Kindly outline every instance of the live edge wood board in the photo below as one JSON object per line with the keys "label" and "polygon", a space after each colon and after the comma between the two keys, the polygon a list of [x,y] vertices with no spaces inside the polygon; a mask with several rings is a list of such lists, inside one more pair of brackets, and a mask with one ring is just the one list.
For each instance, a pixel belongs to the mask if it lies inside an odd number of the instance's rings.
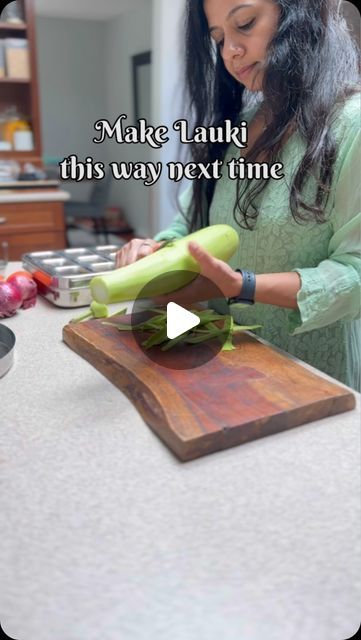
{"label": "live edge wood board", "polygon": [[[324,379],[249,334],[238,334],[233,341],[237,350],[220,352],[207,363],[199,367],[195,366],[203,349],[215,349],[215,343],[181,346],[162,353],[162,365],[150,360],[139,348],[131,332],[119,332],[115,326],[104,325],[99,319],[68,325],[63,328],[63,339],[68,346],[88,361],[124,393],[133,403],[147,424],[181,460],[186,461],[348,410],[355,408],[355,397],[348,389]],[[191,367],[183,371],[167,367],[167,362],[173,362],[183,362],[185,358]]]}

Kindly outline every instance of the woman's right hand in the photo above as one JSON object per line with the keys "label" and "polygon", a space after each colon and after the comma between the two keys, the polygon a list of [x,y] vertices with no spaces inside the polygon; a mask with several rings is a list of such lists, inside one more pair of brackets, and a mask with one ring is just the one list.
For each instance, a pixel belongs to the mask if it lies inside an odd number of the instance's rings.
{"label": "woman's right hand", "polygon": [[116,252],[115,263],[116,268],[123,267],[151,254],[159,249],[164,243],[164,241],[158,242],[152,239],[139,239],[135,238],[126,244],[119,250]]}

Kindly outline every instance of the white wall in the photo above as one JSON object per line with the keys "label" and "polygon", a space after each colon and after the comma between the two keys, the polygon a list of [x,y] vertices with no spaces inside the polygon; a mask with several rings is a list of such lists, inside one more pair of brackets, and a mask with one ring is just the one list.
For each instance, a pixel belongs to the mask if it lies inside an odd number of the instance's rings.
{"label": "white wall", "polygon": [[[76,153],[82,161],[87,155],[104,163],[126,161],[146,161],[151,158],[147,148],[139,146],[121,145],[110,141],[95,145],[92,141],[93,137],[99,137],[93,126],[97,120],[106,118],[113,122],[122,112],[129,116],[126,124],[133,124],[133,104],[131,56],[152,49],[152,0],[144,0],[140,7],[138,2],[134,10],[124,12],[111,20],[90,20],[37,16],[37,33],[39,77],[43,142],[43,155],[61,158]],[[135,228],[138,235],[149,236],[149,188],[136,181],[114,181],[110,197],[110,204],[121,206],[130,224]],[[92,185],[88,183],[76,184],[69,181],[65,185],[75,198],[86,199]]]}
{"label": "white wall", "polygon": [[[104,113],[106,81],[104,72],[105,64],[104,41],[106,33],[105,23],[83,20],[74,20],[37,16],[36,24],[37,32],[37,49],[43,152],[43,156],[62,157],[77,154],[82,161],[89,155],[103,161],[103,150],[99,149],[92,141],[94,134],[93,124]],[[69,182],[65,188],[77,195],[90,190],[87,185],[76,186]]]}
{"label": "white wall", "polygon": [[[178,135],[172,131],[173,122],[184,115],[182,104],[183,93],[181,67],[183,59],[182,40],[184,33],[181,23],[185,0],[144,0],[142,5],[109,21],[93,21],[37,16],[38,59],[44,156],[64,157],[76,152],[82,158],[89,155],[103,162],[144,161],[162,162],[164,166],[162,178],[155,187],[145,187],[138,181],[114,181],[111,194],[111,204],[122,206],[129,221],[139,236],[152,236],[170,223],[176,211],[174,185],[167,179],[166,162],[179,160]],[[153,125],[168,125],[171,140],[158,153],[145,146],[120,145],[111,140],[96,146],[91,139],[97,135],[93,127],[96,120],[106,118],[113,122],[122,113],[129,115],[127,123],[133,124],[133,106],[131,56],[148,50],[152,50],[152,99]],[[67,188],[78,198],[86,197],[90,185],[74,185],[68,181]]]}
{"label": "white wall", "polygon": [[[109,120],[113,123],[119,115],[126,114],[128,117],[123,126],[134,125],[133,110],[132,75],[131,56],[147,51],[152,49],[152,0],[144,0],[144,6],[131,12],[123,13],[117,18],[107,23],[105,46],[106,64],[106,108],[105,112]],[[114,181],[112,192],[112,201],[121,204],[129,222],[136,230],[138,235],[146,237],[150,234],[149,217],[149,200],[151,187],[145,187],[142,182],[133,180],[125,181]],[[146,162],[151,159],[148,147],[139,145],[119,144],[112,140],[106,144],[106,148],[109,162]]]}
{"label": "white wall", "polygon": [[153,65],[152,69],[153,99],[153,115],[155,123],[164,125],[168,127],[170,140],[160,152],[153,152],[153,162],[161,161],[164,167],[162,176],[152,193],[151,206],[151,225],[152,235],[169,225],[177,210],[174,200],[174,184],[167,178],[166,163],[179,160],[179,135],[172,130],[173,123],[178,119],[184,117],[183,102],[183,64],[184,52],[183,47],[184,29],[182,23],[185,4],[185,0],[179,0],[171,2],[167,0],[153,0]]}

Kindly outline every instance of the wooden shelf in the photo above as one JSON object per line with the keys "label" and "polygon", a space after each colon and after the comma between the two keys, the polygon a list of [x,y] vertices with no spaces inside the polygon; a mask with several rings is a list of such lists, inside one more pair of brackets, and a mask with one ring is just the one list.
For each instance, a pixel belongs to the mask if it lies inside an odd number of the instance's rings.
{"label": "wooden shelf", "polygon": [[33,160],[34,158],[38,158],[37,153],[36,155],[35,150],[27,151],[20,151],[12,149],[10,150],[0,150],[0,154],[1,158],[5,157],[9,159],[14,158],[15,160],[26,161]]}
{"label": "wooden shelf", "polygon": [[15,83],[22,84],[31,84],[31,79],[12,78],[8,77],[2,77],[4,78],[0,78],[0,83],[5,84],[17,84]]}
{"label": "wooden shelf", "polygon": [[0,38],[9,37],[26,39],[28,43],[28,48],[30,68],[30,78],[17,78],[7,76],[0,78],[0,113],[6,113],[14,107],[21,118],[28,120],[33,133],[34,145],[34,151],[24,152],[12,150],[6,152],[2,151],[0,156],[12,157],[19,162],[31,161],[36,166],[41,166],[42,160],[42,150],[40,124],[38,80],[36,53],[36,40],[34,6],[34,0],[17,0],[21,6],[24,22],[16,23],[0,22]]}
{"label": "wooden shelf", "polygon": [[0,31],[4,31],[15,32],[15,33],[25,31],[27,30],[27,24],[25,23],[15,23],[0,22]]}
{"label": "wooden shelf", "polygon": [[[66,246],[64,218],[64,205],[58,183],[48,181],[42,185],[38,180],[34,186],[22,181],[13,186],[9,185],[0,190],[0,216],[4,224],[0,224],[0,245],[3,240],[8,242],[10,260],[20,260],[23,253],[60,248]],[[29,121],[33,135],[34,149],[30,151],[18,151],[14,149],[0,152],[0,158],[18,162],[24,172],[24,163],[30,163],[39,169],[43,168],[39,105],[39,95],[36,53],[36,39],[34,6],[35,0],[16,0],[21,6],[24,24],[0,22],[0,38],[19,38],[28,40],[29,68],[30,78],[16,78],[7,76],[0,78],[0,113],[11,113],[15,106],[20,119]],[[10,201],[7,194],[10,189],[11,195]]]}

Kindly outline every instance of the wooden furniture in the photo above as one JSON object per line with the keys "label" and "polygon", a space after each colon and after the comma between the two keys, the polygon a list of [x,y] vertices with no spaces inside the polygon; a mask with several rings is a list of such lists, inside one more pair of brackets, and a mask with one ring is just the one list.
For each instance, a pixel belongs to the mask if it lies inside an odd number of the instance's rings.
{"label": "wooden furniture", "polygon": [[53,249],[61,249],[66,247],[64,216],[64,201],[68,199],[69,193],[56,189],[47,190],[43,189],[32,189],[17,191],[13,190],[5,191],[0,190],[0,245],[4,240],[8,245],[10,260],[20,260],[23,253],[35,251],[41,251]]}
{"label": "wooden furniture", "polygon": [[34,151],[18,151],[12,150],[0,152],[0,158],[12,158],[18,161],[21,165],[25,162],[30,162],[37,166],[42,166],[42,150],[40,124],[38,83],[36,53],[35,22],[33,0],[17,0],[23,7],[23,13],[26,21],[22,24],[0,22],[0,38],[16,38],[27,39],[30,61],[30,79],[0,77],[0,114],[15,105],[18,113],[28,121],[32,130],[34,142]]}
{"label": "wooden furniture", "polygon": [[[9,188],[1,184],[0,195],[0,244],[5,241],[8,245],[10,260],[20,260],[23,253],[27,252],[60,249],[66,247],[64,216],[64,201],[70,198],[68,194],[56,188],[50,181],[49,186],[39,183],[39,188],[35,183],[27,189],[20,183]],[[14,107],[20,118],[29,124],[33,135],[34,147],[32,151],[18,151],[14,149],[8,151],[0,150],[0,160],[12,159],[18,162],[23,173],[25,163],[29,162],[38,167],[42,167],[42,150],[40,124],[38,79],[37,72],[34,5],[33,0],[17,0],[24,18],[23,23],[0,22],[0,39],[12,38],[27,40],[28,44],[30,74],[29,78],[0,77],[0,115]]]}
{"label": "wooden furniture", "polygon": [[[142,352],[130,331],[121,331],[98,319],[78,324],[69,324],[63,328],[63,339],[72,349],[88,361],[128,396],[149,426],[181,460],[189,460],[322,418],[353,409],[355,405],[355,397],[348,389],[312,373],[296,361],[248,334],[239,334],[234,337],[235,351],[219,351],[219,344],[180,345],[162,353],[159,346],[151,348],[157,351],[157,363]],[[130,315],[113,319],[112,323],[131,323]],[[205,365],[204,350],[216,353]]]}

